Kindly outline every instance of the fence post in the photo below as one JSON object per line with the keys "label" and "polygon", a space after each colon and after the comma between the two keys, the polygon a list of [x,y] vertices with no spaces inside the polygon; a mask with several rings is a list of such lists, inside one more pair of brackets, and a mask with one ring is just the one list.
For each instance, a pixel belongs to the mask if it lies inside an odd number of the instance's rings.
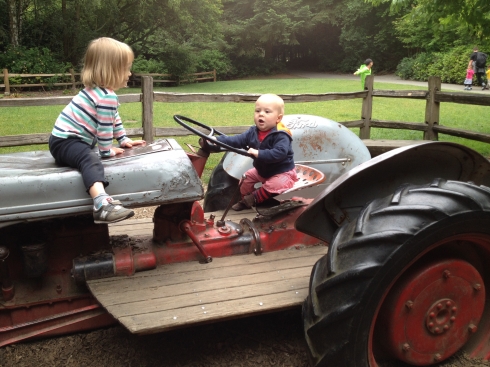
{"label": "fence post", "polygon": [[370,139],[370,135],[372,112],[373,92],[374,76],[372,75],[368,75],[365,80],[365,88],[368,92],[367,96],[363,99],[361,115],[361,120],[363,120],[363,125],[360,129],[359,136],[362,139]]}
{"label": "fence post", "polygon": [[75,91],[76,89],[76,82],[75,80],[74,69],[72,68],[69,69],[72,85],[72,90]]}
{"label": "fence post", "polygon": [[142,119],[143,135],[143,139],[148,143],[153,143],[154,130],[153,127],[153,78],[150,76],[141,76],[142,100]]}
{"label": "fence post", "polygon": [[441,81],[440,77],[430,76],[428,82],[428,91],[429,91],[427,100],[426,105],[425,118],[425,122],[428,126],[428,130],[424,134],[424,140],[438,140],[438,133],[433,130],[433,126],[439,124],[440,107],[440,103],[435,101],[435,93],[441,90]]}
{"label": "fence post", "polygon": [[216,82],[216,69],[213,69],[213,76],[214,80],[212,81]]}
{"label": "fence post", "polygon": [[5,96],[9,96],[10,94],[9,77],[8,76],[8,69],[3,69],[4,80],[5,88],[4,94]]}

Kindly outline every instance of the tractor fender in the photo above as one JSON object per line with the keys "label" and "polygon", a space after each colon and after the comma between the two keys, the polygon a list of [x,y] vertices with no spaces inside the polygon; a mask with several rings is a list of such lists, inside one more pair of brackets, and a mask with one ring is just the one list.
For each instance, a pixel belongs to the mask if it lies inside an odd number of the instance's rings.
{"label": "tractor fender", "polygon": [[438,178],[464,182],[471,181],[478,185],[490,186],[490,162],[478,152],[459,144],[446,142],[429,142],[398,148],[378,156],[358,166],[341,176],[321,192],[297,220],[295,225],[297,230],[316,237],[330,243],[336,230],[341,226],[355,219],[363,206],[373,200],[393,194],[400,185],[409,184],[424,184],[429,183]]}

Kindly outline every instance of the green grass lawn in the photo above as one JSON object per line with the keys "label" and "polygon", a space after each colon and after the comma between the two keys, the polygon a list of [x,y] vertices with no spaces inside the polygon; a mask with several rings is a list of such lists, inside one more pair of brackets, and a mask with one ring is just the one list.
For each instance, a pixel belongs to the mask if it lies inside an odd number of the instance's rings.
{"label": "green grass lawn", "polygon": [[[360,90],[358,80],[326,79],[257,79],[253,80],[223,81],[214,83],[189,84],[176,87],[155,87],[155,91],[183,93],[266,93],[289,94],[341,92],[351,92]],[[155,103],[153,107],[155,126],[160,127],[176,126],[172,116],[178,114],[186,116],[212,126],[239,125],[253,125],[253,103]],[[55,121],[63,106],[48,106],[44,107],[0,108],[0,136],[50,132]],[[489,107],[443,103],[440,110],[440,125],[481,132],[490,133],[488,118],[490,111]],[[299,103],[286,103],[286,114],[308,114],[326,117],[339,122],[360,119],[362,99],[355,100]],[[423,123],[425,114],[425,101],[417,100],[384,98],[376,97],[373,103],[373,118],[381,120],[403,121]],[[423,138],[422,132],[406,130],[380,129],[374,128],[371,132],[371,139],[402,139],[415,140]],[[141,127],[141,103],[127,103],[121,105],[119,111],[126,128]],[[439,140],[444,141],[458,142],[474,149],[486,156],[490,156],[490,145],[488,144],[439,134]],[[395,84],[379,83],[375,81],[375,89],[393,90],[414,89],[423,90],[427,88]],[[0,153],[45,149],[45,146],[25,146],[23,147],[0,148]],[[196,137],[177,138],[180,144],[187,143],[197,144]],[[206,176],[219,159],[219,156],[214,156],[207,165]],[[140,88],[125,88],[119,94],[140,93]],[[357,134],[359,129],[352,129]]]}

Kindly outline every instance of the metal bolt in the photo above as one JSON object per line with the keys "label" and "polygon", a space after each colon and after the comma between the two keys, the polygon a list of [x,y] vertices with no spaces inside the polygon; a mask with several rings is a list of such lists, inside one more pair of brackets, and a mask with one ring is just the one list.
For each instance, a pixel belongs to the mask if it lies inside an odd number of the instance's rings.
{"label": "metal bolt", "polygon": [[410,345],[408,343],[404,343],[402,347],[402,350],[406,352],[410,350]]}
{"label": "metal bolt", "polygon": [[443,306],[440,302],[438,305],[437,303],[437,309],[439,309],[439,310],[443,308]]}
{"label": "metal bolt", "polygon": [[443,328],[446,332],[449,328],[449,327],[446,323],[446,326],[445,324]]}
{"label": "metal bolt", "polygon": [[477,326],[473,324],[470,324],[468,328],[469,332],[474,333],[477,331]]}
{"label": "metal bolt", "polygon": [[443,277],[447,279],[451,274],[449,270],[444,270],[443,275]]}
{"label": "metal bolt", "polygon": [[434,356],[434,360],[436,361],[440,361],[442,360],[442,356],[438,353],[437,352]]}
{"label": "metal bolt", "polygon": [[452,310],[454,312],[456,312],[457,311],[457,307],[453,307]]}
{"label": "metal bolt", "polygon": [[451,301],[447,301],[446,303],[446,307],[448,307],[448,308],[452,306],[452,305]]}
{"label": "metal bolt", "polygon": [[439,333],[440,333],[440,328],[438,327],[437,326],[434,330],[434,332]]}
{"label": "metal bolt", "polygon": [[435,325],[433,324],[435,323],[431,322],[427,325],[431,328]]}
{"label": "metal bolt", "polygon": [[454,317],[453,315],[450,319],[450,321],[454,322],[456,319],[455,315]]}
{"label": "metal bolt", "polygon": [[430,318],[434,318],[435,317],[435,313],[433,312],[432,311],[429,315]]}
{"label": "metal bolt", "polygon": [[481,286],[482,288],[481,284],[477,283],[472,287],[477,291],[481,290]]}
{"label": "metal bolt", "polygon": [[413,307],[413,301],[409,300],[410,301],[407,301],[405,305],[408,310],[411,310]]}
{"label": "metal bolt", "polygon": [[9,249],[7,247],[1,246],[0,247],[0,261],[7,259],[7,258],[9,255]]}

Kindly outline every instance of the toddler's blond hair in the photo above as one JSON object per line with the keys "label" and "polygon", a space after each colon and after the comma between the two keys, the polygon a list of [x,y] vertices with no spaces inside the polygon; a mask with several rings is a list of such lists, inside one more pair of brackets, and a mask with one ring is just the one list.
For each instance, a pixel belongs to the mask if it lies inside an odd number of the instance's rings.
{"label": "toddler's blond hair", "polygon": [[111,89],[117,89],[124,86],[128,71],[128,66],[134,61],[134,54],[131,48],[126,44],[111,38],[103,37],[91,41],[84,56],[84,65],[81,74],[81,80],[85,87],[103,87]]}

